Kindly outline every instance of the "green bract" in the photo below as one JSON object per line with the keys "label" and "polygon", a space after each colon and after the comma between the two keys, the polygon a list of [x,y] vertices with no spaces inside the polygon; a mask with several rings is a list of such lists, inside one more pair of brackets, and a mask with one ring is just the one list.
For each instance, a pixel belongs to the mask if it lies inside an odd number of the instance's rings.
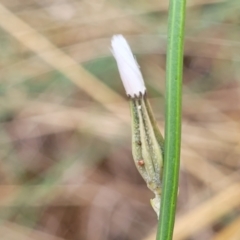
{"label": "green bract", "polygon": [[155,198],[151,200],[151,204],[156,213],[159,215],[161,191],[163,163],[163,138],[157,126],[157,124],[153,116],[151,108],[147,99],[146,94],[144,95],[140,95],[140,97],[130,98],[130,105],[132,121],[132,151],[135,164],[139,172],[146,182],[149,189],[155,194]]}

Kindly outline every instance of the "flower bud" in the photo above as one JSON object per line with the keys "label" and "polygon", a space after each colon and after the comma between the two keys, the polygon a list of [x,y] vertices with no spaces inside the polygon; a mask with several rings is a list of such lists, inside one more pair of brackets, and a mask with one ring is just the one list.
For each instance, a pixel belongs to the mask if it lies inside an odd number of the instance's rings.
{"label": "flower bud", "polygon": [[115,35],[112,40],[112,51],[117,63],[121,78],[127,94],[129,96],[132,124],[132,153],[135,164],[139,172],[145,181],[149,189],[155,194],[155,198],[151,200],[151,204],[157,215],[159,215],[161,191],[162,187],[163,156],[163,138],[159,130],[146,96],[146,90],[143,78],[138,65],[133,55],[129,46],[124,38],[120,35]]}

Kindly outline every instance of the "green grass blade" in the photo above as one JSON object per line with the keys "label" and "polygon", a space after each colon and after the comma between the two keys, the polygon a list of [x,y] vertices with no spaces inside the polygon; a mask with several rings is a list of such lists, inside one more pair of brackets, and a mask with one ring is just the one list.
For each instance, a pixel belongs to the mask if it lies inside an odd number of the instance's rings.
{"label": "green grass blade", "polygon": [[158,226],[157,240],[171,240],[173,235],[178,189],[179,168],[180,162],[181,123],[181,113],[182,81],[183,51],[184,25],[185,21],[185,16],[186,0],[170,0],[169,11],[168,43],[167,56],[166,83],[166,109],[165,113],[166,119],[165,132],[164,161],[163,184],[163,191],[159,221]]}

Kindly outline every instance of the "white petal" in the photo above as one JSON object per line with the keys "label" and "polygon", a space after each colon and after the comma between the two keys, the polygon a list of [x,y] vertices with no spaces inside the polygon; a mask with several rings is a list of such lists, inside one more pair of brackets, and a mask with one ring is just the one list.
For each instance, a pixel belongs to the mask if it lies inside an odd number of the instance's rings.
{"label": "white petal", "polygon": [[112,52],[117,62],[118,67],[120,74],[126,93],[131,97],[139,96],[141,94],[143,95],[146,91],[143,78],[138,65],[125,38],[121,35],[115,35],[112,39]]}

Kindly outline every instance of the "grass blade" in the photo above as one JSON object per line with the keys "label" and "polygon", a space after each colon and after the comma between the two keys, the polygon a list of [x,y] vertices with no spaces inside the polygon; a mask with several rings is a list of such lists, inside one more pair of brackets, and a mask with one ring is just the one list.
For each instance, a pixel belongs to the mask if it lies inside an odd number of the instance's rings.
{"label": "grass blade", "polygon": [[164,161],[163,184],[163,192],[161,204],[160,217],[158,227],[157,240],[172,240],[175,218],[176,205],[177,201],[180,158],[181,127],[181,108],[182,86],[182,76],[183,54],[183,43],[184,31],[186,0],[170,0],[169,11],[168,43],[167,56],[166,83],[166,109],[165,113],[166,119],[165,132]]}

